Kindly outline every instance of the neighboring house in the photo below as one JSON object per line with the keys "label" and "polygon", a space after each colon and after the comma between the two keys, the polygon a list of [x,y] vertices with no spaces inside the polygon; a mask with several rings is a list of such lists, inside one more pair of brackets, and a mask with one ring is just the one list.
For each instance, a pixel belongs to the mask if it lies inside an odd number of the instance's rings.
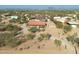
{"label": "neighboring house", "polygon": [[54,17],[54,20],[59,21],[63,23],[68,20],[66,19],[69,17],[61,17],[57,16],[59,17]]}
{"label": "neighboring house", "polygon": [[67,22],[73,27],[71,28],[77,28],[77,25],[79,25],[79,23],[75,21],[71,21]]}
{"label": "neighboring house", "polygon": [[18,16],[10,16],[11,19],[18,19]]}
{"label": "neighboring house", "polygon": [[61,18],[62,17],[58,16],[53,18],[55,19],[56,20],[57,20]]}
{"label": "neighboring house", "polygon": [[[72,28],[77,28],[77,26],[79,23],[75,21],[73,21],[75,20],[70,17],[54,17],[54,20],[59,21],[61,22],[72,26]],[[70,20],[67,19],[70,18]],[[74,16],[75,16],[75,15],[74,14]]]}
{"label": "neighboring house", "polygon": [[78,22],[72,21],[67,22],[72,25],[75,25],[79,24]]}
{"label": "neighboring house", "polygon": [[75,22],[75,19],[71,18],[71,17],[66,16],[64,17],[54,17],[54,20],[59,21],[63,23],[69,23],[67,22],[71,23]]}

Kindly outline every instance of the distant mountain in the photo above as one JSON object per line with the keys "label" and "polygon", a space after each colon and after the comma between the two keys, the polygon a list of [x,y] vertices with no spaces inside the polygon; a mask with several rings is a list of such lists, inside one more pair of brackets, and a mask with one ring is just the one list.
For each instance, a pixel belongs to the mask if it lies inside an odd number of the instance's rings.
{"label": "distant mountain", "polygon": [[67,9],[68,10],[79,9],[79,5],[0,5],[0,9],[25,9],[29,10],[30,9],[34,10],[35,9],[39,10],[52,9]]}

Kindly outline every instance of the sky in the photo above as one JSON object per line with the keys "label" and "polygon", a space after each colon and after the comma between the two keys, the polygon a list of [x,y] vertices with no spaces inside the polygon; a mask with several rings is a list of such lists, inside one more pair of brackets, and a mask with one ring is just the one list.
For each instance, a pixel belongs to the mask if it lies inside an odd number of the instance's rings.
{"label": "sky", "polygon": [[39,10],[48,9],[72,9],[70,10],[75,9],[79,9],[79,5],[0,5],[0,9],[35,9]]}

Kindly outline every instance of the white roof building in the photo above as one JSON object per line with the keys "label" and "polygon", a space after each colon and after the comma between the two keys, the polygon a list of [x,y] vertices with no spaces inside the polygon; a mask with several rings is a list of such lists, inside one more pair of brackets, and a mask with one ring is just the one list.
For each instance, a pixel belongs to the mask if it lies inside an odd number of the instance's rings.
{"label": "white roof building", "polygon": [[74,21],[70,21],[67,23],[74,25],[79,24],[78,22]]}
{"label": "white roof building", "polygon": [[59,21],[63,23],[67,20],[68,17],[54,17],[54,20]]}
{"label": "white roof building", "polygon": [[18,19],[18,16],[10,16],[11,19]]}

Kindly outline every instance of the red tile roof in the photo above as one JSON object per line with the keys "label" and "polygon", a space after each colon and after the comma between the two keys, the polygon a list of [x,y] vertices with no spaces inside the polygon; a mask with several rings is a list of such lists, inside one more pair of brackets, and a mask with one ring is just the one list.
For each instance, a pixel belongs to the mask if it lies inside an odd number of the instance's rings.
{"label": "red tile roof", "polygon": [[41,21],[40,21],[30,20],[28,23],[29,26],[44,26],[48,23]]}

